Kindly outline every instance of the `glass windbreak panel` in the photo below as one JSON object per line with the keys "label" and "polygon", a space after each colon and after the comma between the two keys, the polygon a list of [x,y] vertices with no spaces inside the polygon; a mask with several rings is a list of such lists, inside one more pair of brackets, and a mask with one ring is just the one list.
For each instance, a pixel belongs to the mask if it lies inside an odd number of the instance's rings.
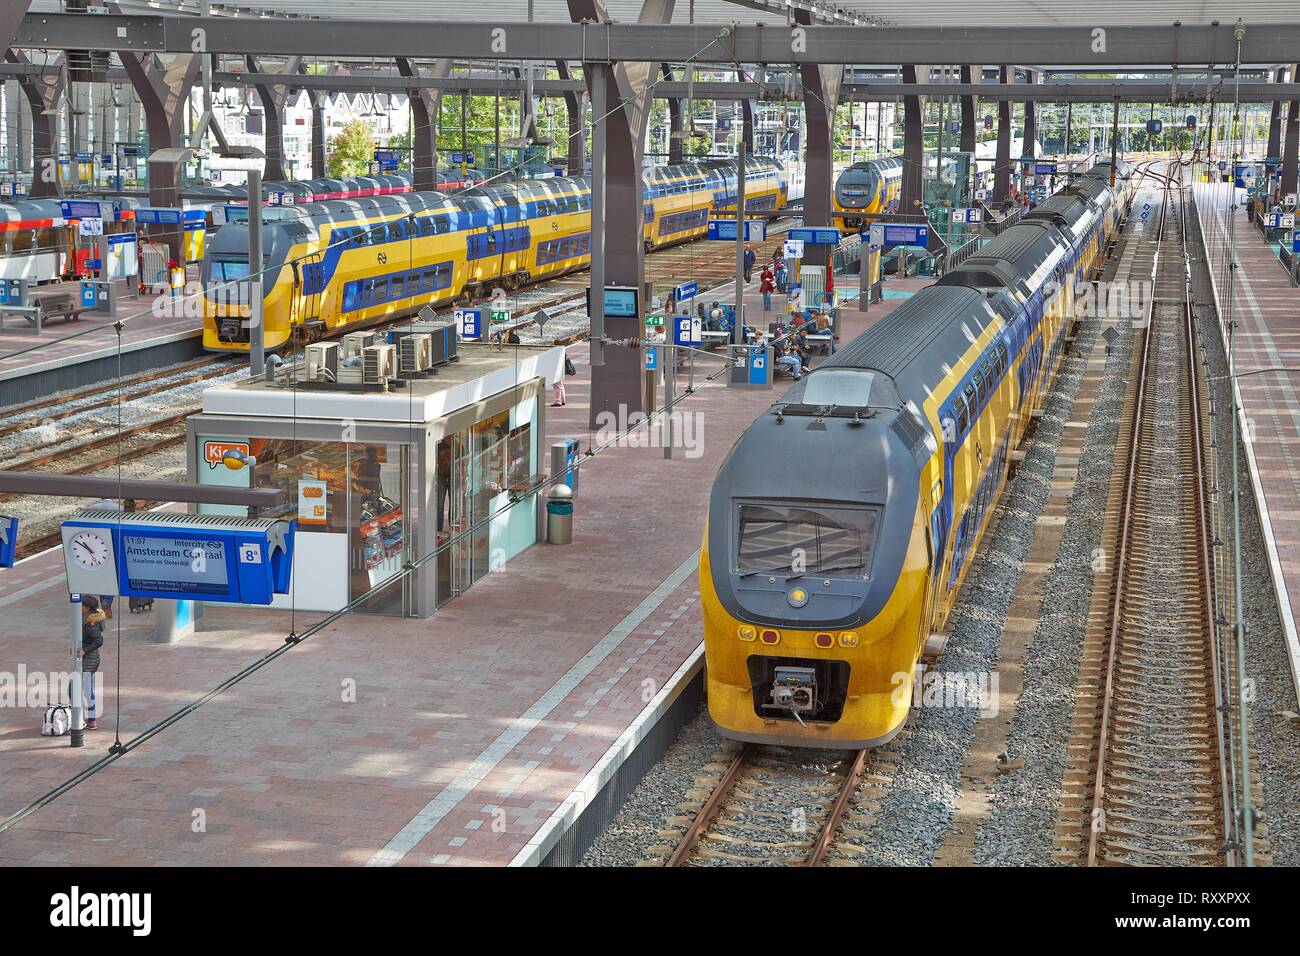
{"label": "glass windbreak panel", "polygon": [[[282,489],[285,495],[285,517],[296,517],[301,531],[346,534],[349,528],[346,477],[347,445],[342,442],[294,441],[290,439],[252,439],[248,444],[248,452],[255,460],[252,470],[252,487]],[[209,458],[222,450],[218,447],[215,452],[207,453]]]}
{"label": "glass windbreak panel", "polygon": [[[402,444],[349,444],[348,480],[351,496],[353,539],[351,567],[350,595],[353,600],[400,573],[406,552],[409,533],[405,505],[405,458]],[[367,611],[402,614],[404,587],[395,583],[365,604]]]}
{"label": "glass windbreak panel", "polygon": [[831,574],[835,573],[863,575],[869,567],[876,540],[879,521],[879,510],[870,508],[814,507],[798,505],[763,505],[741,504],[739,511],[739,528],[737,565],[740,571]]}

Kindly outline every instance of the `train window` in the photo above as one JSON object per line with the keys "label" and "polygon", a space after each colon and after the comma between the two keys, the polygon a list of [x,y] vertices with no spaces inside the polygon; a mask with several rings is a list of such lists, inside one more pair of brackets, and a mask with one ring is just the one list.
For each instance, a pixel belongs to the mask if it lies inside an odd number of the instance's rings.
{"label": "train window", "polygon": [[980,403],[982,404],[987,400],[988,394],[988,383],[987,370],[986,366],[982,366],[975,374],[973,382]]}
{"label": "train window", "polygon": [[358,247],[370,244],[370,234],[367,229],[358,228],[354,231],[353,238],[353,245]]}
{"label": "train window", "polygon": [[405,293],[405,275],[394,275],[391,280],[389,299],[395,299],[402,298]]}
{"label": "train window", "polygon": [[879,525],[879,510],[866,508],[822,507],[741,504],[739,511],[739,533],[736,565],[743,571],[781,571],[791,569],[795,556],[802,552],[804,559],[802,570],[815,574],[864,575],[869,568]]}
{"label": "train window", "polygon": [[955,402],[957,414],[956,420],[958,435],[964,434],[969,429],[970,419],[964,397],[958,396]]}

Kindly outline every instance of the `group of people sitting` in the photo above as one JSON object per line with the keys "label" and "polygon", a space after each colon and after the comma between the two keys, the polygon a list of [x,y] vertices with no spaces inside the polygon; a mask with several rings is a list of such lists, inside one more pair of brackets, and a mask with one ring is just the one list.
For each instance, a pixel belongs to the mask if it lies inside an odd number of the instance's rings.
{"label": "group of people sitting", "polygon": [[[812,370],[812,352],[808,338],[809,334],[820,331],[825,318],[815,310],[807,319],[801,314],[795,314],[790,329],[779,327],[773,329],[777,342],[774,361],[777,369],[787,371],[795,381],[799,381],[804,373]],[[833,355],[835,349],[834,338],[830,339],[830,350]]]}

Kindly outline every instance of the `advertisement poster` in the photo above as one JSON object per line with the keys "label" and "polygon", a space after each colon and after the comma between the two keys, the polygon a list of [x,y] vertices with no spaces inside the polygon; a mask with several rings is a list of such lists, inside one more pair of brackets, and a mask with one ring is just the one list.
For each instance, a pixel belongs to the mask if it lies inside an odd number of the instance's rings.
{"label": "advertisement poster", "polygon": [[309,480],[305,479],[298,482],[298,521],[300,525],[315,525],[322,526],[327,524],[327,482],[322,480]]}

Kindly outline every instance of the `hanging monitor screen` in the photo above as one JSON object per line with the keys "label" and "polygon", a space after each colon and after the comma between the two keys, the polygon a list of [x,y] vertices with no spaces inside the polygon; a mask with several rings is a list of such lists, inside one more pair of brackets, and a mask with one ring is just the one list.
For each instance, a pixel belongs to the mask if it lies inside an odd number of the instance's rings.
{"label": "hanging monitor screen", "polygon": [[603,316],[613,318],[636,318],[639,314],[639,307],[637,289],[630,287],[608,287],[604,289],[603,304]]}

